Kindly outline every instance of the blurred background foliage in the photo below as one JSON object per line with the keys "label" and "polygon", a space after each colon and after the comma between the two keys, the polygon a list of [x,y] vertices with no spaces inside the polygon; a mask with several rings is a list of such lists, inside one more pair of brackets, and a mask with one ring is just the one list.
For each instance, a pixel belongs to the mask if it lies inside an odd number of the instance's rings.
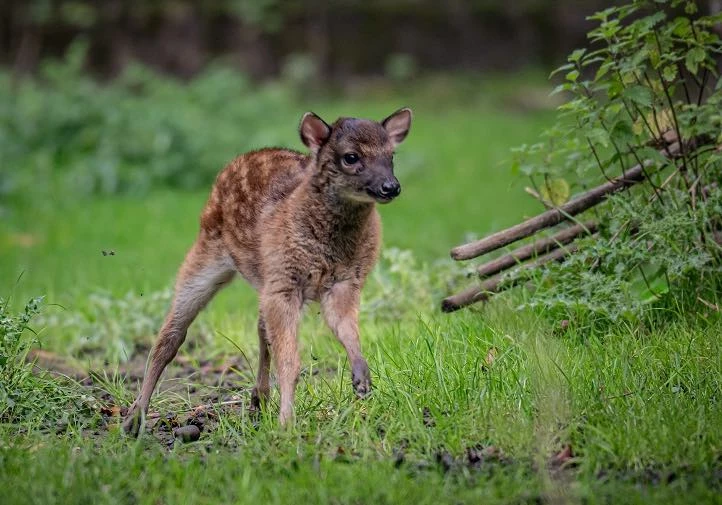
{"label": "blurred background foliage", "polygon": [[[237,154],[265,146],[301,148],[296,129],[301,114],[311,108],[329,120],[347,114],[380,119],[403,104],[415,110],[413,133],[398,153],[398,172],[406,196],[384,213],[385,245],[412,251],[422,263],[445,258],[451,246],[510,225],[540,210],[540,205],[521,190],[529,171],[518,159],[553,121],[553,109],[565,100],[564,92],[550,97],[549,70],[562,64],[571,49],[590,45],[586,35],[596,24],[586,16],[622,2],[595,0],[452,1],[443,3],[426,0],[338,0],[329,2],[288,0],[131,1],[109,0],[4,0],[0,14],[0,257],[0,277],[8,285],[23,274],[22,294],[55,293],[80,286],[112,286],[113,295],[156,291],[166,286],[197,228],[197,214],[218,171]],[[581,188],[573,169],[579,157],[569,157],[569,165],[553,165],[569,182],[565,197]],[[721,9],[720,0],[698,0],[699,16]],[[443,285],[426,298],[433,300],[456,287]],[[568,130],[551,130],[551,138],[569,138]],[[544,168],[555,158],[540,155]],[[149,246],[161,242],[164,253]]]}
{"label": "blurred background foliage", "polygon": [[[40,194],[57,201],[63,195],[144,194],[154,186],[187,189],[206,187],[224,163],[240,152],[266,145],[296,145],[292,128],[278,128],[279,124],[295,124],[300,108],[331,99],[398,103],[399,97],[425,104],[473,101],[478,99],[482,73],[553,67],[572,48],[584,42],[588,25],[585,15],[610,2],[521,0],[513,3],[488,0],[437,2],[422,0],[304,2],[296,0],[124,1],[118,0],[4,0],[0,16],[0,198],[5,201],[31,196],[38,207]],[[522,106],[536,108],[541,100],[526,89]]]}
{"label": "blurred background foliage", "polygon": [[209,62],[222,58],[255,78],[285,75],[339,83],[359,75],[409,77],[419,70],[517,69],[532,64],[550,67],[583,41],[591,25],[584,19],[589,13],[619,2],[599,0],[518,0],[510,3],[497,0],[455,0],[440,2],[433,0],[223,0],[5,0],[0,25],[0,62],[22,73],[35,71],[45,56],[61,56],[79,35],[87,39],[89,52],[86,66],[97,75],[113,78],[131,61],[139,61],[161,71],[186,78],[199,73]]}

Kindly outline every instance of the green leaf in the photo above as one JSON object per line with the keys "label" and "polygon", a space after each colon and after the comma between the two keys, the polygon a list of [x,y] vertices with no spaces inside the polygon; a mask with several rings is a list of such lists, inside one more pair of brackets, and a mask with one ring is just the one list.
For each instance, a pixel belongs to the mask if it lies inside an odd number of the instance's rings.
{"label": "green leaf", "polygon": [[691,35],[691,26],[689,18],[683,17],[679,17],[674,20],[673,25],[673,34],[678,37],[684,38]]}
{"label": "green leaf", "polygon": [[598,81],[599,80],[606,75],[613,66],[613,62],[611,60],[607,59],[605,62],[600,65],[595,75],[594,81]]}
{"label": "green leaf", "polygon": [[575,65],[572,63],[567,63],[555,69],[550,73],[549,78],[550,78],[559,73],[575,68]]}
{"label": "green leaf", "polygon": [[552,96],[564,91],[570,91],[571,87],[569,83],[564,83],[555,87],[550,94],[550,96]]}
{"label": "green leaf", "polygon": [[579,76],[579,71],[575,69],[567,73],[565,77],[567,81],[574,82],[576,82]]}
{"label": "green leaf", "polygon": [[605,147],[609,146],[609,135],[604,129],[600,128],[593,128],[587,131],[586,135],[589,141],[590,142],[595,145],[599,144]]}
{"label": "green leaf", "polygon": [[559,206],[568,201],[570,194],[570,187],[567,181],[563,178],[549,179],[540,189],[540,193],[543,199],[547,202],[549,202],[555,206]]}
{"label": "green leaf", "polygon": [[666,82],[671,82],[675,80],[677,76],[677,70],[676,66],[672,65],[668,65],[666,66],[665,66],[662,72],[663,77]]}
{"label": "green leaf", "polygon": [[531,164],[521,164],[519,168],[520,171],[523,175],[528,176],[533,175],[536,171],[536,166]]}
{"label": "green leaf", "polygon": [[568,58],[568,61],[573,62],[579,62],[582,58],[586,52],[586,48],[581,48],[583,49],[578,49],[574,50]]}
{"label": "green leaf", "polygon": [[648,146],[644,146],[636,149],[636,153],[639,158],[652,161],[656,166],[663,166],[669,163],[671,163],[669,159],[663,155],[656,149]]}
{"label": "green leaf", "polygon": [[651,90],[647,87],[639,85],[635,85],[626,88],[622,94],[623,97],[628,99],[637,104],[646,107],[650,107],[652,104],[652,99],[653,95]]}
{"label": "green leaf", "polygon": [[670,291],[670,287],[664,275],[664,270],[655,265],[647,265],[642,268],[644,275],[640,274],[635,276],[631,286],[631,292],[640,303],[644,304],[648,304],[658,300],[662,296]]}
{"label": "green leaf", "polygon": [[685,59],[685,65],[689,72],[693,74],[697,73],[699,64],[703,62],[706,58],[706,54],[705,50],[701,47],[694,47],[687,52]]}
{"label": "green leaf", "polygon": [[626,120],[620,120],[615,123],[610,132],[610,137],[615,141],[625,143],[631,141],[634,134],[633,126],[628,119]]}

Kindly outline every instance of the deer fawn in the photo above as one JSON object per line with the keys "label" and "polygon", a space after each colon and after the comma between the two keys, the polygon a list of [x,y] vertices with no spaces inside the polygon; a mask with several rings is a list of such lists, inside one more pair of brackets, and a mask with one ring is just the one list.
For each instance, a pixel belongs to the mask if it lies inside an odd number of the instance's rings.
{"label": "deer fawn", "polygon": [[360,398],[371,391],[370,371],[360,349],[358,322],[360,291],[379,254],[381,226],[375,203],[388,203],[400,194],[400,185],[393,173],[394,148],[407,136],[411,121],[411,110],[404,107],[380,122],[342,117],[330,126],[314,113],[305,113],[300,124],[300,137],[311,152],[310,156],[284,149],[263,149],[239,156],[220,173],[201,216],[199,237],[187,255],[178,273],[172,305],[152,350],[140,394],[130,408],[123,424],[124,431],[136,435],[160,375],[184,341],[188,327],[211,298],[239,272],[259,293],[258,331],[260,351],[258,372],[251,399],[251,408],[259,409],[269,395],[270,356],[274,357],[280,394],[280,424],[292,422],[295,390],[300,370],[297,330],[303,305],[310,300],[319,302],[326,322],[346,350],[352,369],[353,389]]}

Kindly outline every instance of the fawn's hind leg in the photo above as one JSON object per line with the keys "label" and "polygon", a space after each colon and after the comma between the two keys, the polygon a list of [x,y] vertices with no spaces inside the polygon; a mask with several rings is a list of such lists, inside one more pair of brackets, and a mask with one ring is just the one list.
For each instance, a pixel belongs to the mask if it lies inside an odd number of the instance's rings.
{"label": "fawn's hind leg", "polygon": [[197,241],[187,255],[177,277],[173,302],[169,312],[149,356],[149,362],[139,395],[129,410],[123,424],[124,431],[137,436],[142,417],[147,411],[150,399],[160,376],[166,366],[174,357],[185,339],[187,330],[197,315],[218,291],[222,287],[232,280],[235,271],[232,263],[216,244]]}
{"label": "fawn's hind leg", "polygon": [[270,352],[265,323],[263,315],[259,313],[258,326],[259,348],[259,364],[255,387],[253,389],[251,399],[251,410],[255,411],[259,411],[268,398],[270,391],[269,375],[270,373]]}

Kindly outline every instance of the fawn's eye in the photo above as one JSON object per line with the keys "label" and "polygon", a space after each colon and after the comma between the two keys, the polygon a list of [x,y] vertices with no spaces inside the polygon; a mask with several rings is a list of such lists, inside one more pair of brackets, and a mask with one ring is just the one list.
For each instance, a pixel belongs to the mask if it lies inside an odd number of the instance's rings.
{"label": "fawn's eye", "polygon": [[346,153],[343,157],[344,162],[349,165],[353,165],[359,161],[359,157],[357,153],[349,152],[351,153]]}

